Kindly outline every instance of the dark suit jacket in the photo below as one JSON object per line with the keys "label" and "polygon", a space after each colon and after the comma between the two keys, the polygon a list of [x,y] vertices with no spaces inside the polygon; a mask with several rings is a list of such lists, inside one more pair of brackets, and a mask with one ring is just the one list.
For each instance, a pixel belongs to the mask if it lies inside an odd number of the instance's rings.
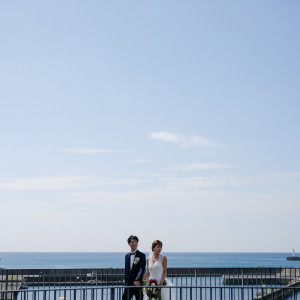
{"label": "dark suit jacket", "polygon": [[[142,278],[145,272],[146,262],[146,255],[138,250],[137,249],[135,257],[136,263],[134,262],[132,266],[132,268],[130,271],[130,252],[126,254],[125,259],[125,285],[128,286],[132,286],[134,282],[134,281],[138,281],[142,282]],[[137,261],[138,259],[139,257],[139,261]]]}

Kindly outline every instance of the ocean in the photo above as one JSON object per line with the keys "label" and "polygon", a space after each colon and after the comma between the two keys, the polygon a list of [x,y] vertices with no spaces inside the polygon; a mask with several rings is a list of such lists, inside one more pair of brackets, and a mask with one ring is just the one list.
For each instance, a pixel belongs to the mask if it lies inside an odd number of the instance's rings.
{"label": "ocean", "polygon": [[[125,253],[121,252],[99,252],[95,253],[57,252],[0,252],[0,268],[13,269],[52,269],[75,268],[124,268],[124,257]],[[291,253],[226,253],[182,252],[170,252],[168,253],[161,253],[167,256],[168,260],[168,267],[300,267],[300,261],[287,261],[286,257],[291,255]]]}

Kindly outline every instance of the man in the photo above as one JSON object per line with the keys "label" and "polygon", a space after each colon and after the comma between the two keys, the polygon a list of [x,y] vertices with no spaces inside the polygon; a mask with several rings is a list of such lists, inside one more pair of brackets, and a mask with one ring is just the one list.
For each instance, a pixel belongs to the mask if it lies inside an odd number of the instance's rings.
{"label": "man", "polygon": [[146,258],[145,254],[137,250],[139,240],[137,236],[130,235],[127,241],[130,248],[131,252],[127,253],[125,257],[125,286],[127,286],[124,291],[123,295],[122,300],[126,300],[131,299],[135,295],[136,300],[142,300],[143,296],[141,288],[129,288],[130,286],[134,286],[138,287],[142,285],[142,277],[145,272],[146,262]]}

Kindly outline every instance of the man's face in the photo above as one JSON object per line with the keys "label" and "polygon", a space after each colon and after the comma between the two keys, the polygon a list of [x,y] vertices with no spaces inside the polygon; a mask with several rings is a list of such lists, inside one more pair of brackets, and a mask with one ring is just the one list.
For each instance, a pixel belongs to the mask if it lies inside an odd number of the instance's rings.
{"label": "man's face", "polygon": [[131,248],[131,252],[132,252],[136,251],[138,246],[138,242],[136,240],[132,239],[129,244],[130,248]]}

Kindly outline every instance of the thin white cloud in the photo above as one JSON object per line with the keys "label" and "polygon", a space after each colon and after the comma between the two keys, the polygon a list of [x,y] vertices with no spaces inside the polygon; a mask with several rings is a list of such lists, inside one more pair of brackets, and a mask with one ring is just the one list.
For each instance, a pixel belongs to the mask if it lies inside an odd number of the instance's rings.
{"label": "thin white cloud", "polygon": [[281,193],[284,191],[286,195],[290,192],[300,191],[299,183],[300,181],[300,172],[290,172],[286,173],[269,173],[249,175],[247,176],[241,174],[214,176],[198,176],[164,177],[163,181],[167,190],[184,190],[188,191],[192,189],[194,190],[201,189],[215,189],[242,187],[246,190],[249,191],[254,188],[264,189],[273,193]]}
{"label": "thin white cloud", "polygon": [[220,146],[214,142],[200,136],[195,135],[188,137],[185,136],[163,131],[159,131],[161,132],[153,132],[150,134],[150,138],[155,139],[161,140],[167,142],[175,143],[180,144],[182,148],[189,148],[195,146],[217,147],[221,147]]}
{"label": "thin white cloud", "polygon": [[[0,196],[0,203],[6,201],[0,210],[0,223],[3,227],[10,221],[13,215],[15,220],[2,235],[2,244],[6,246],[5,251],[20,251],[20,243],[15,243],[11,238],[24,228],[28,236],[49,232],[49,237],[42,246],[40,242],[32,238],[32,243],[26,244],[21,251],[100,251],[120,251],[128,232],[136,232],[141,238],[141,249],[148,249],[152,242],[157,236],[157,232],[161,232],[161,239],[165,241],[171,251],[185,251],[184,247],[179,249],[178,242],[178,234],[184,235],[190,241],[189,248],[193,251],[246,251],[284,251],[284,247],[265,239],[265,235],[289,237],[290,228],[299,228],[300,224],[298,216],[300,211],[300,204],[299,200],[300,192],[296,183],[299,178],[300,172],[282,174],[255,174],[249,177],[238,175],[230,177],[188,178],[184,183],[182,178],[166,178],[162,183],[171,184],[168,189],[163,185],[145,189],[133,188],[119,191],[113,185],[110,189],[70,190],[65,193],[58,193],[54,198],[52,193],[45,192],[43,196],[39,193],[23,193],[13,201],[9,198]],[[108,239],[112,233],[119,244],[110,244],[106,248],[100,243],[81,249],[93,237],[94,232],[91,228],[97,228],[97,234],[103,238]],[[137,229],[136,224],[152,220],[154,215],[156,220],[152,225]],[[200,228],[202,236],[200,241],[193,238],[194,232],[189,228]],[[239,178],[249,179],[252,185],[250,190],[246,188],[240,189],[241,185],[247,186],[247,182],[238,182]],[[258,248],[253,249],[252,235],[261,242]],[[83,238],[85,243],[79,243],[75,235],[79,232]],[[286,239],[283,245],[294,243],[294,238]],[[75,233],[66,239],[65,230]],[[285,186],[291,179],[295,186]],[[42,222],[49,219],[55,219],[55,223]],[[65,231],[59,231],[64,225]],[[213,188],[204,189],[205,185]],[[76,183],[84,177],[79,177]],[[235,226],[242,223],[244,226]]]}
{"label": "thin white cloud", "polygon": [[186,171],[199,170],[206,170],[223,169],[232,167],[228,164],[214,163],[191,163],[189,164],[185,164],[178,167],[177,169]]}
{"label": "thin white cloud", "polygon": [[[279,212],[285,205],[281,200],[282,194],[271,193],[267,194],[258,192],[218,191],[201,190],[195,191],[183,191],[159,189],[154,190],[118,192],[80,192],[72,193],[66,201],[73,205],[77,204],[86,206],[91,205],[104,205],[108,209],[113,209],[115,213],[118,206],[120,214],[124,214],[126,209],[128,209],[128,213],[132,213],[132,208],[134,207],[142,211],[165,215],[165,210],[170,210],[179,216],[186,212],[186,215],[198,214],[205,212],[209,212],[222,215],[225,212],[234,214],[237,212],[256,212],[259,206],[259,211],[275,211]],[[289,202],[294,204],[294,208],[300,210],[300,205],[297,199],[297,194],[289,198]],[[156,210],[157,205],[160,205],[160,210]],[[287,210],[294,210],[288,206]],[[277,209],[279,204],[281,209]]]}
{"label": "thin white cloud", "polygon": [[153,132],[150,134],[150,138],[162,140],[168,142],[180,143],[184,137],[182,136],[177,135],[172,133],[161,131],[159,132]]}
{"label": "thin white cloud", "polygon": [[251,183],[246,179],[239,178],[232,176],[219,176],[221,177],[213,176],[198,176],[194,177],[181,177],[175,178],[173,177],[169,178],[165,178],[165,188],[168,190],[175,190],[180,191],[186,190],[186,191],[206,189],[220,189],[222,188],[233,187],[250,186]]}
{"label": "thin white cloud", "polygon": [[148,182],[148,180],[137,179],[133,178],[107,178],[92,176],[63,176],[61,177],[47,177],[25,178],[13,178],[0,180],[0,191],[11,191],[46,190],[61,190],[78,189],[82,188],[102,186],[115,185],[124,185],[133,186],[137,185],[141,183]]}
{"label": "thin white cloud", "polygon": [[[116,192],[95,192],[73,191],[57,201],[40,201],[40,197],[26,201],[13,202],[9,201],[0,208],[0,224],[4,227],[14,215],[14,221],[1,236],[5,251],[20,251],[20,243],[16,243],[11,237],[17,235],[22,227],[29,237],[49,231],[49,236],[42,245],[37,239],[32,239],[32,243],[22,244],[21,251],[100,251],[123,251],[124,237],[126,238],[129,232],[134,232],[141,237],[140,248],[146,250],[160,231],[160,239],[165,241],[171,251],[186,251],[186,245],[178,249],[178,233],[190,241],[189,246],[189,251],[250,251],[283,251],[287,244],[293,243],[295,239],[285,240],[284,247],[275,242],[270,244],[270,240],[266,240],[265,236],[275,236],[279,231],[280,236],[287,237],[291,227],[298,228],[300,223],[298,217],[300,209],[299,193],[287,198],[285,193],[277,194],[271,194],[267,197],[259,191],[248,193],[230,190],[224,191],[167,191],[160,189],[151,190]],[[109,239],[113,233],[115,244],[110,242],[106,249],[101,242],[90,245],[89,241],[95,234],[93,228],[97,229],[97,234],[102,238]],[[139,229],[136,224],[143,224],[152,219],[154,215],[156,219],[151,226],[143,226]],[[194,231],[190,228],[199,228],[201,235],[200,241],[194,238]],[[259,247],[252,250],[253,243],[252,236],[260,241]],[[82,237],[83,243],[78,243],[78,232]],[[55,219],[53,224],[43,220]],[[66,236],[65,231],[70,231],[72,236]],[[235,226],[242,223],[244,226]]]}
{"label": "thin white cloud", "polygon": [[142,159],[136,159],[132,160],[113,160],[116,162],[132,163],[136,164],[143,163],[148,163],[152,162],[150,160]]}
{"label": "thin white cloud", "polygon": [[68,149],[60,149],[60,151],[61,151],[74,154],[91,154],[108,153],[113,153],[124,152],[128,152],[130,151],[122,150],[118,150],[106,149],[88,148],[70,148]]}

